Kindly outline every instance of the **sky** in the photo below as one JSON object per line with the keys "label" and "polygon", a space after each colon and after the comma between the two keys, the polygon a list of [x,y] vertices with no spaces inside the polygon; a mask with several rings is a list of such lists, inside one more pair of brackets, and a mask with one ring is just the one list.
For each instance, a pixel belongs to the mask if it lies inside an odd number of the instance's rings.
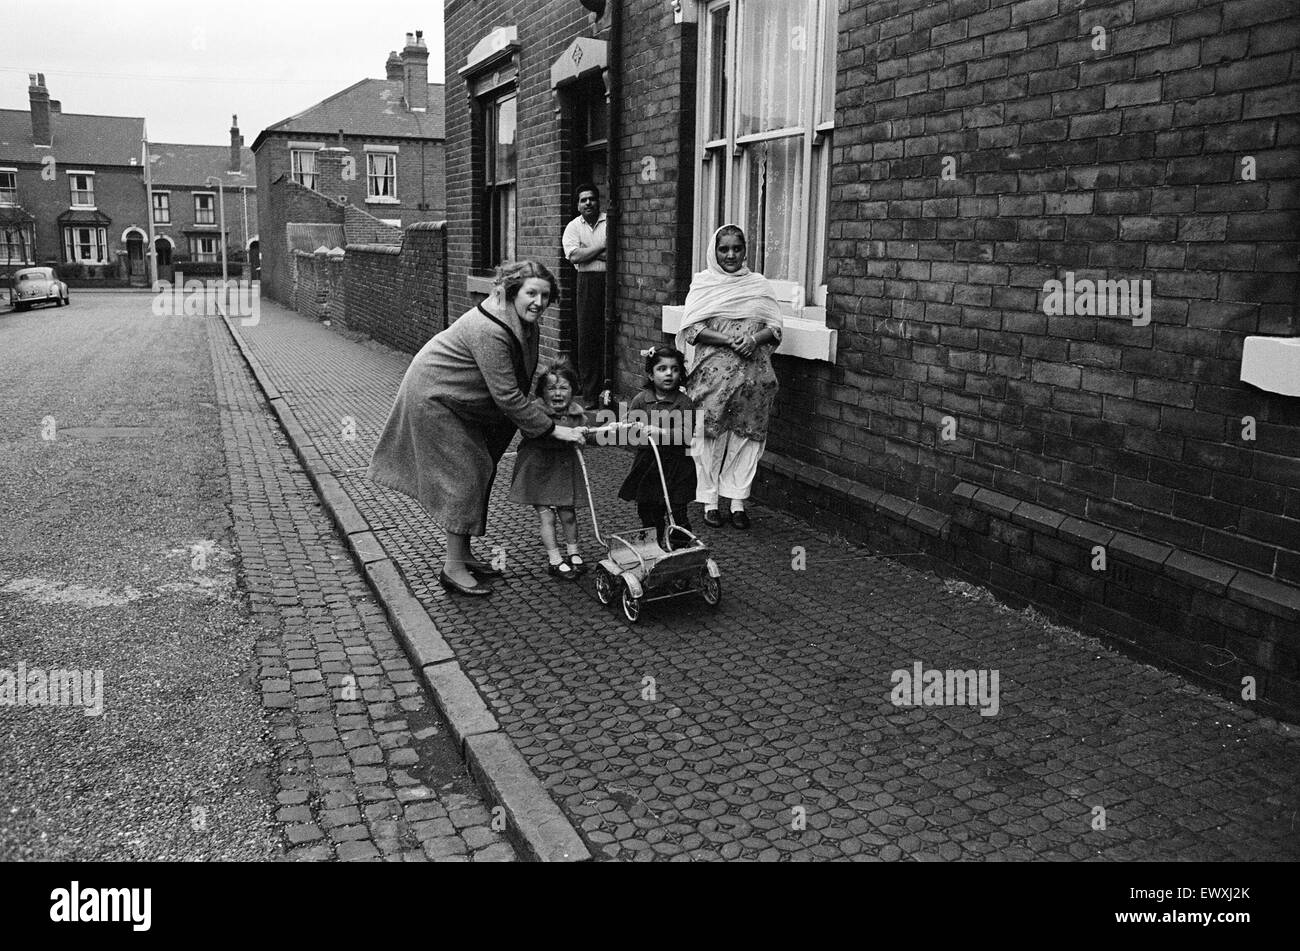
{"label": "sky", "polygon": [[133,0],[125,4],[63,0],[38,3],[5,0],[0,18],[0,108],[28,110],[28,73],[43,72],[52,99],[61,101],[63,112],[145,117],[152,142],[228,145],[231,114],[237,114],[245,143],[250,146],[260,131],[365,78],[383,79],[388,52],[403,47],[405,33],[423,29],[429,52],[430,81],[445,81],[441,0],[315,0],[224,0],[220,3],[187,4],[169,0]]}

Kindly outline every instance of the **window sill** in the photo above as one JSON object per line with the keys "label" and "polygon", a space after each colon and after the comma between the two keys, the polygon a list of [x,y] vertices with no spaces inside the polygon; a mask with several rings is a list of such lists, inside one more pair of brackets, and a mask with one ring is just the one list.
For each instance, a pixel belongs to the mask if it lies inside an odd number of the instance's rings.
{"label": "window sill", "polygon": [[372,197],[368,196],[365,200],[365,204],[382,204],[399,205],[401,204],[401,200],[397,198],[383,197]]}
{"label": "window sill", "polygon": [[[776,352],[780,355],[815,361],[835,363],[837,351],[837,331],[825,326],[825,307],[805,307],[803,311],[804,317],[784,317],[782,340]],[[676,334],[680,326],[684,310],[682,306],[667,306],[662,308],[661,329],[666,333]]]}
{"label": "window sill", "polygon": [[1245,338],[1240,375],[1242,381],[1267,392],[1296,397],[1300,397],[1300,337],[1249,336]]}
{"label": "window sill", "polygon": [[468,275],[466,281],[466,288],[469,293],[481,294],[491,296],[495,285],[494,278],[490,277],[481,277],[472,275]]}

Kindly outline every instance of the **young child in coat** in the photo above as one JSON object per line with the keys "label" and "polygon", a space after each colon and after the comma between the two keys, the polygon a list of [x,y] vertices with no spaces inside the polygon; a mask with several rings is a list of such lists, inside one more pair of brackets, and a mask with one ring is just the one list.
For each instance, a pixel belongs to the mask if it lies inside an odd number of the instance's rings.
{"label": "young child in coat", "polygon": [[[579,552],[575,508],[586,495],[576,456],[577,447],[548,436],[522,439],[517,453],[509,496],[511,501],[534,506],[539,518],[541,538],[548,557],[548,574],[573,581],[588,569]],[[585,414],[581,405],[574,402],[574,394],[580,385],[577,373],[568,362],[557,361],[544,368],[537,381],[535,393],[545,404],[548,413],[558,426],[579,427],[585,425]],[[556,531],[557,518],[562,527],[567,549],[567,557],[561,557]]]}
{"label": "young child in coat", "polygon": [[[629,414],[641,409],[661,431],[651,436],[658,447],[675,525],[690,530],[686,506],[696,497],[696,466],[686,452],[690,437],[686,421],[693,420],[694,404],[681,388],[685,375],[683,353],[670,346],[657,346],[644,351],[646,381],[644,389],[635,396],[629,408]],[[620,499],[635,502],[643,526],[657,528],[661,547],[670,551],[675,539],[666,538],[667,512],[664,502],[664,491],[652,447],[645,445],[637,453],[630,471],[619,492]]]}

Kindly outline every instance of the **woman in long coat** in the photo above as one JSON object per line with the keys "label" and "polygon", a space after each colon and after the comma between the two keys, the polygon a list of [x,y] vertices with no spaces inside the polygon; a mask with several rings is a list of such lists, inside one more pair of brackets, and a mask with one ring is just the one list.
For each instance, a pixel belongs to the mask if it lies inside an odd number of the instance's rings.
{"label": "woman in long coat", "polygon": [[779,385],[770,358],[782,339],[783,322],[772,284],[746,266],[746,238],[740,226],[727,224],[715,231],[706,269],[693,276],[677,338],[679,351],[692,344],[696,351],[684,389],[703,416],[703,427],[692,447],[697,473],[696,500],[705,505],[704,522],[715,528],[725,524],[718,509],[720,497],[730,498],[730,520],[737,529],[749,529],[750,523],[744,508],[764,450],[769,420]]}
{"label": "woman in long coat", "polygon": [[368,475],[375,482],[415,498],[446,533],[446,554],[439,580],[447,590],[470,595],[485,595],[492,591],[476,578],[499,573],[486,562],[471,557],[468,537],[485,535],[488,502],[498,463],[518,429],[530,438],[550,434],[565,442],[581,442],[578,430],[554,424],[540,401],[529,395],[529,385],[538,361],[538,322],[549,304],[558,298],[558,286],[552,273],[541,263],[521,260],[501,265],[492,297],[467,312],[431,340],[415,356],[404,377],[393,408],[374,453]]}

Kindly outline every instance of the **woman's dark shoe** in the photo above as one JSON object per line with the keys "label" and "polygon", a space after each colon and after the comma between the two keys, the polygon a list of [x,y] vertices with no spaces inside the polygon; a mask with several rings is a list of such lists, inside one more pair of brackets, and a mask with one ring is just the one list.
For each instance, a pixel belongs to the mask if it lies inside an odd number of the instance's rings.
{"label": "woman's dark shoe", "polygon": [[566,560],[577,577],[584,574],[589,570],[589,566],[585,562],[580,555],[569,555]]}
{"label": "woman's dark shoe", "polygon": [[489,563],[478,559],[467,559],[464,563],[465,567],[476,575],[483,577],[502,577],[504,573]]}
{"label": "woman's dark shoe", "polygon": [[439,582],[446,590],[463,595],[479,597],[488,595],[492,593],[492,588],[481,585],[470,587],[460,584],[448,576],[444,569],[439,576]]}
{"label": "woman's dark shoe", "polygon": [[721,528],[724,524],[720,511],[716,509],[706,509],[703,518],[705,524],[714,528]]}
{"label": "woman's dark shoe", "polygon": [[751,526],[750,520],[747,514],[744,510],[733,510],[730,514],[731,522],[736,529],[743,530],[748,530]]}
{"label": "woman's dark shoe", "polygon": [[562,561],[558,564],[548,565],[548,572],[551,576],[565,579],[571,581],[576,580],[578,574],[568,562]]}

